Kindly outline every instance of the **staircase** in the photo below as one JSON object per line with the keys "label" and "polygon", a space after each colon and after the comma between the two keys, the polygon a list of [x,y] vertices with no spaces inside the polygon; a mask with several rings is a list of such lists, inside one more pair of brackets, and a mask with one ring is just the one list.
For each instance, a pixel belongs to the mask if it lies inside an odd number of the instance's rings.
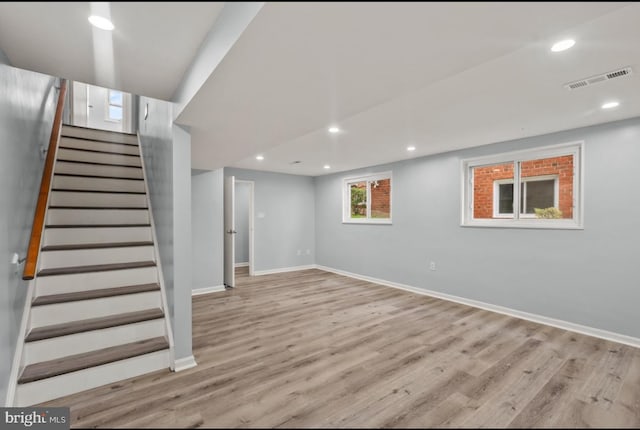
{"label": "staircase", "polygon": [[167,369],[171,366],[170,330],[166,318],[166,302],[161,287],[144,176],[137,136],[68,126],[63,127],[56,158],[41,248],[27,323],[14,402],[14,406],[30,405],[161,369]]}

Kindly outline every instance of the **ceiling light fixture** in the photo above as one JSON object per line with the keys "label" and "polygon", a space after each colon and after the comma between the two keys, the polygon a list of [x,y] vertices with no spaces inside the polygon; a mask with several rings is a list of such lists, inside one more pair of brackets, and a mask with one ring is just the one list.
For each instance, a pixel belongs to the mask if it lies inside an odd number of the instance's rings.
{"label": "ceiling light fixture", "polygon": [[111,31],[115,28],[112,22],[108,19],[107,18],[95,15],[91,15],[90,17],[89,15],[88,21],[94,26],[100,29],[105,30]]}
{"label": "ceiling light fixture", "polygon": [[330,127],[329,127],[328,131],[333,134],[340,132],[340,129],[336,126],[332,126]]}
{"label": "ceiling light fixture", "polygon": [[412,145],[411,145],[407,147],[407,151],[415,151],[416,149],[416,147]]}
{"label": "ceiling light fixture", "polygon": [[576,42],[572,39],[565,39],[567,40],[563,40],[556,43],[551,47],[551,51],[556,52],[560,52],[568,49],[574,46]]}
{"label": "ceiling light fixture", "polygon": [[324,165],[324,169],[330,169],[330,165],[326,164],[328,165]]}
{"label": "ceiling light fixture", "polygon": [[619,102],[615,101],[611,101],[611,102],[604,103],[601,107],[603,109],[611,109],[616,107],[619,106]]}
{"label": "ceiling light fixture", "polygon": [[262,155],[257,155],[256,158],[256,160],[260,161],[264,160],[264,156]]}

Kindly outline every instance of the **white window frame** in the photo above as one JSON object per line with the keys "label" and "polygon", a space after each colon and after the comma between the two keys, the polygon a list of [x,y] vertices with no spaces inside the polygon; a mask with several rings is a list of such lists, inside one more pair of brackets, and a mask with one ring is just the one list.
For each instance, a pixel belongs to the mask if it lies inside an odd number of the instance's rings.
{"label": "white window frame", "polygon": [[[343,179],[343,218],[342,222],[345,224],[392,224],[393,196],[393,180],[391,171],[353,177],[348,177]],[[390,179],[390,205],[389,218],[371,218],[371,199],[370,182],[378,181]],[[365,218],[351,218],[351,201],[350,184],[359,182],[367,182],[367,209]]]}
{"label": "white window frame", "polygon": [[[584,141],[577,141],[527,150],[507,152],[498,154],[461,160],[461,227],[529,228],[548,229],[584,229],[583,217],[584,209]],[[520,216],[519,210],[514,210],[515,213],[507,218],[487,219],[473,219],[473,168],[498,164],[514,163],[514,177],[507,180],[520,185],[520,163],[531,160],[550,158],[568,155],[573,155],[573,219],[538,219],[529,215]],[[514,186],[513,209],[519,208],[520,196],[520,186]],[[557,189],[554,198],[559,197]],[[496,195],[494,191],[494,212]],[[521,180],[527,181],[528,177]]]}
{"label": "white window frame", "polygon": [[[514,214],[512,213],[499,213],[499,186],[505,184],[514,184],[514,178],[510,178],[508,179],[503,179],[495,180],[493,184],[493,218],[513,218]],[[554,207],[558,208],[559,202],[559,175],[541,175],[539,176],[533,176],[521,178],[521,182],[525,184],[529,182],[554,180]],[[536,218],[535,214],[519,213],[520,218]],[[520,200],[525,202],[525,213],[526,211],[526,204],[527,186],[524,187],[524,198]]]}
{"label": "white window frame", "polygon": [[[125,111],[124,113],[125,93],[118,90],[107,89],[106,106],[106,116],[105,120],[110,122],[119,123],[123,122]],[[113,91],[118,92],[122,95],[122,105],[115,104],[110,103],[110,96]],[[116,119],[111,117],[110,112],[110,107],[112,106],[121,108],[122,115],[122,119]]]}

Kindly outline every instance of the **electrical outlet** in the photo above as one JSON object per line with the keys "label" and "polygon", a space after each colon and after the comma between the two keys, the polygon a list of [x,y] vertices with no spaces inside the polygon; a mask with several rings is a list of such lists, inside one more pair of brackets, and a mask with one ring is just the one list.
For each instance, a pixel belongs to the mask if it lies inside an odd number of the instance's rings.
{"label": "electrical outlet", "polygon": [[301,255],[301,251],[299,248],[297,251],[297,255],[300,256]]}
{"label": "electrical outlet", "polygon": [[307,249],[306,251],[306,255],[310,255],[310,249]]}
{"label": "electrical outlet", "polygon": [[430,269],[431,271],[435,271],[436,269],[436,263],[433,261],[431,261],[430,264]]}

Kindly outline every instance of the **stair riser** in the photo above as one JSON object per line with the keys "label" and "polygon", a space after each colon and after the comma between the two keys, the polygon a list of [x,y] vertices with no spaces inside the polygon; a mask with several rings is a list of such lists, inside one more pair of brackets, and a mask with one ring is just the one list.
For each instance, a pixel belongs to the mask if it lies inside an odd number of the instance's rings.
{"label": "stair riser", "polygon": [[163,369],[169,370],[170,362],[169,350],[163,350],[83,370],[24,384],[19,384],[17,388],[14,406],[19,407],[33,405],[82,391]]}
{"label": "stair riser", "polygon": [[58,148],[57,159],[78,161],[94,163],[101,163],[131,166],[141,166],[141,162],[140,157],[136,157],[120,155],[88,152],[69,149]]}
{"label": "stair riser", "polygon": [[47,216],[47,225],[96,225],[139,224],[150,224],[148,209],[125,210],[105,209],[49,209]]}
{"label": "stair riser", "polygon": [[25,365],[60,358],[66,356],[88,352],[104,348],[121,345],[146,339],[165,336],[165,322],[163,318],[104,329],[80,333],[32,342],[26,342],[24,352]]}
{"label": "stair riser", "polygon": [[127,207],[145,208],[147,205],[146,195],[134,194],[118,194],[100,193],[78,192],[72,192],[52,191],[50,198],[50,206],[96,207]]}
{"label": "stair riser", "polygon": [[77,190],[98,191],[131,192],[144,193],[145,189],[144,182],[139,180],[131,179],[90,178],[82,177],[61,176],[55,175],[53,179],[53,189]]}
{"label": "stair riser", "polygon": [[46,326],[59,324],[86,319],[110,316],[123,313],[139,311],[162,307],[160,292],[156,291],[142,293],[88,300],[55,304],[31,307],[31,320],[30,329]]}
{"label": "stair riser", "polygon": [[61,161],[56,163],[55,168],[55,173],[61,173],[83,175],[89,175],[109,177],[116,177],[138,179],[143,179],[142,169],[131,167],[108,166],[87,164],[75,163],[70,163]]}
{"label": "stair riser", "polygon": [[107,228],[84,228],[62,229],[45,229],[43,241],[43,246],[65,245],[86,244],[129,242],[148,242],[152,241],[152,237],[150,227],[109,227]]}
{"label": "stair riser", "polygon": [[73,136],[88,139],[94,139],[133,144],[138,144],[137,136],[133,135],[120,134],[116,133],[110,133],[102,130],[82,128],[63,126],[62,134],[66,136]]}
{"label": "stair riser", "polygon": [[158,282],[157,267],[145,267],[133,269],[63,275],[39,277],[36,278],[35,293],[36,297],[46,295],[60,294],[132,285],[154,283]]}
{"label": "stair riser", "polygon": [[137,246],[135,247],[107,248],[101,249],[66,250],[50,251],[43,251],[40,255],[40,269],[93,265],[103,264],[124,263],[139,261],[155,261],[154,246]]}
{"label": "stair riser", "polygon": [[98,141],[69,138],[62,136],[59,145],[61,147],[67,147],[91,150],[134,155],[139,155],[139,151],[138,147],[114,143],[107,143]]}

